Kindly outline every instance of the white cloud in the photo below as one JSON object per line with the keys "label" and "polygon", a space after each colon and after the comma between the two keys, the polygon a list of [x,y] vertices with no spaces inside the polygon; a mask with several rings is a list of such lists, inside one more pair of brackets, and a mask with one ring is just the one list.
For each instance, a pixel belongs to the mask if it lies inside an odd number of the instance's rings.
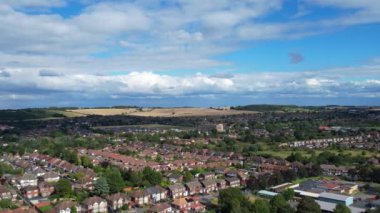
{"label": "white cloud", "polygon": [[321,25],[326,27],[343,26],[348,26],[362,24],[376,23],[380,22],[380,1],[376,0],[359,0],[361,1],[353,0],[305,0],[303,1],[310,5],[315,5],[331,7],[350,10],[356,10],[345,15],[332,19],[321,21]]}
{"label": "white cloud", "polygon": [[142,11],[132,5],[126,4],[109,4],[105,3],[92,6],[86,9],[83,13],[69,21],[74,25],[85,31],[93,33],[104,33],[109,35],[116,34],[124,32],[145,30],[149,29],[150,20],[145,15]]}
{"label": "white cloud", "polygon": [[[372,69],[380,70],[379,65],[371,68],[360,67],[352,68],[361,71],[361,78],[354,80],[353,75],[345,71],[348,69],[335,69],[315,71],[282,73],[260,72],[248,74],[239,74],[229,75],[227,78],[199,73],[182,77],[160,74],[152,72],[133,72],[126,74],[111,76],[101,76],[86,74],[58,75],[40,76],[39,71],[23,70],[8,70],[12,74],[6,79],[0,78],[0,91],[6,94],[13,94],[19,97],[23,95],[49,96],[57,93],[90,99],[94,99],[107,97],[121,99],[125,97],[158,97],[162,98],[179,97],[211,97],[218,98],[228,96],[238,97],[243,96],[255,96],[264,98],[293,97],[349,97],[354,96],[371,98],[380,96],[380,79],[372,77]],[[35,73],[26,78],[19,78],[30,72]]]}
{"label": "white cloud", "polygon": [[66,5],[66,0],[2,0],[1,3],[10,5],[11,6],[15,8],[19,8],[38,7],[61,7],[65,5]]}
{"label": "white cloud", "polygon": [[[237,50],[243,42],[273,39],[295,39],[324,32],[338,27],[359,23],[365,19],[377,19],[377,15],[359,15],[370,9],[372,14],[379,10],[371,9],[372,1],[349,1],[349,8],[358,8],[359,12],[349,16],[339,17],[326,20],[318,20],[311,22],[300,22],[296,18],[284,23],[272,22],[264,22],[259,18],[280,10],[283,2],[279,0],[245,0],[241,1],[221,0],[204,1],[198,0],[187,1],[181,0],[169,0],[162,6],[158,1],[138,0],[131,3],[123,3],[111,1],[93,2],[77,15],[67,17],[57,14],[28,14],[14,8],[20,6],[43,5],[50,8],[67,2],[56,0],[25,0],[23,1],[0,1],[0,67],[36,67],[40,69],[60,70],[64,67],[72,72],[103,73],[113,70],[134,71],[176,69],[202,69],[212,67],[219,67],[230,63],[215,59],[215,56]],[[309,1],[301,3],[305,5],[321,5],[340,6],[341,0],[320,0],[314,3]],[[92,57],[99,55],[103,57]]]}

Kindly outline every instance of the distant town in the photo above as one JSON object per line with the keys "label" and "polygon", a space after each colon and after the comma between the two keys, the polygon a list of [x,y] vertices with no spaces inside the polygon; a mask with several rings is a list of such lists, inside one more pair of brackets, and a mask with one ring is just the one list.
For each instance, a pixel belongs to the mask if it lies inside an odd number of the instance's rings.
{"label": "distant town", "polygon": [[124,107],[96,109],[59,108],[8,110],[0,110],[0,213],[43,212],[73,213],[78,212],[149,212],[153,213],[222,212],[266,212],[270,213],[295,212],[380,212],[380,108],[372,107],[334,106],[307,107],[270,105],[250,105],[235,107],[198,108],[151,108]]}

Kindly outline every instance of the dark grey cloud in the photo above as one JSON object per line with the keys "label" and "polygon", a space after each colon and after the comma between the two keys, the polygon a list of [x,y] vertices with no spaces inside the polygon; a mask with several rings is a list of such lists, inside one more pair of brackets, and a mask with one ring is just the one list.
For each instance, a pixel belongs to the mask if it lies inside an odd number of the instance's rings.
{"label": "dark grey cloud", "polygon": [[49,77],[62,76],[62,74],[58,72],[51,70],[40,70],[39,72],[39,76],[44,77]]}
{"label": "dark grey cloud", "polygon": [[4,70],[1,70],[0,68],[0,77],[11,77],[11,74],[8,72]]}
{"label": "dark grey cloud", "polygon": [[289,57],[290,63],[295,64],[301,63],[304,59],[304,58],[301,54],[297,53],[289,53]]}

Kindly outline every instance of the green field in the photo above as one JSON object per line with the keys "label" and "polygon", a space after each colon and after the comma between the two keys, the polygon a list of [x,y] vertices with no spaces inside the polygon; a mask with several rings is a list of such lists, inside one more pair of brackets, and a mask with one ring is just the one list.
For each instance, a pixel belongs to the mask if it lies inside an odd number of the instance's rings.
{"label": "green field", "polygon": [[112,126],[104,126],[92,127],[95,129],[102,129],[107,130],[105,129],[120,128],[124,128],[122,127],[129,128],[127,127],[134,128],[140,128],[155,129],[159,129],[168,130],[173,129],[186,130],[190,130],[194,129],[190,127],[178,126],[167,125],[157,124],[146,124],[144,125],[130,125]]}
{"label": "green field", "polygon": [[323,179],[327,180],[331,180],[337,177],[329,176],[320,176],[316,177],[310,177],[297,179],[291,182],[296,183],[300,183],[310,180],[319,180]]}
{"label": "green field", "polygon": [[0,110],[0,121],[24,120],[38,119],[57,118],[61,118],[66,116],[60,111],[44,109],[23,109],[21,110]]}

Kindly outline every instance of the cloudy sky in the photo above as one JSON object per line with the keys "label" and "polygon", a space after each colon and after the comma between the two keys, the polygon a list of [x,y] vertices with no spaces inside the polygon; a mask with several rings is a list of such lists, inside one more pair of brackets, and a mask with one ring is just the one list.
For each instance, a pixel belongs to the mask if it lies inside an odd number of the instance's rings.
{"label": "cloudy sky", "polygon": [[124,105],[157,106],[213,106],[267,103],[284,104],[315,105],[333,104],[380,105],[380,0],[124,0],[0,0],[0,108],[13,108],[59,106],[101,106]]}

